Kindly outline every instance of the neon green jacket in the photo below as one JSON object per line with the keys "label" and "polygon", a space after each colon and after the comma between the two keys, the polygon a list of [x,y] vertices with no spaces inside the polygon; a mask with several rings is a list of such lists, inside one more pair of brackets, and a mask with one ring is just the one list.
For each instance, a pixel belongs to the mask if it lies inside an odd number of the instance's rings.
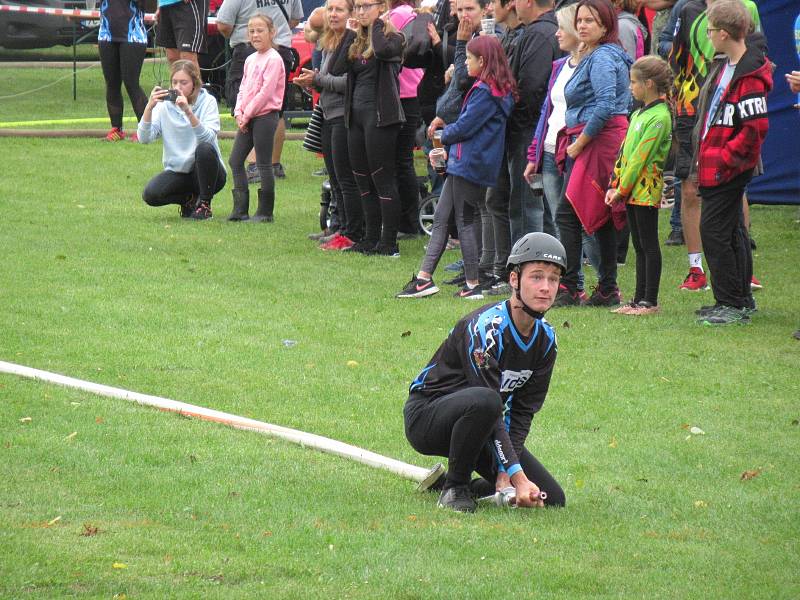
{"label": "neon green jacket", "polygon": [[627,133],[613,171],[610,187],[617,190],[625,199],[627,204],[658,207],[661,200],[663,184],[663,169],[670,150],[672,138],[672,118],[667,104],[662,98],[632,113]]}

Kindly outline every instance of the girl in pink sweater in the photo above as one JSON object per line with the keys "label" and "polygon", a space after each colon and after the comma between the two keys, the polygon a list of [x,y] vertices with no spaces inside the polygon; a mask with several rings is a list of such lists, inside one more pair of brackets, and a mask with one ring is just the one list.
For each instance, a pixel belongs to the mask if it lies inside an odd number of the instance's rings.
{"label": "girl in pink sweater", "polygon": [[273,46],[274,26],[271,18],[258,13],[248,21],[248,38],[256,51],[247,58],[244,65],[244,74],[238,94],[234,114],[238,129],[229,160],[234,180],[233,199],[233,210],[228,221],[241,221],[249,219],[249,191],[245,163],[248,153],[255,148],[257,166],[261,176],[261,187],[258,191],[258,208],[251,220],[259,222],[272,222],[275,196],[272,156],[273,142],[283,98],[285,76],[283,60]]}

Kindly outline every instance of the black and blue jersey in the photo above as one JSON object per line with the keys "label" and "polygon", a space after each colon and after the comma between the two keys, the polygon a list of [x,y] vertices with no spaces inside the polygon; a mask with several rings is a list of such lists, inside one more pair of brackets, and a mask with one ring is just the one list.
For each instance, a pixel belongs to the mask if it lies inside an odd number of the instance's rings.
{"label": "black and blue jersey", "polygon": [[434,400],[464,388],[485,387],[498,391],[503,403],[503,412],[490,441],[500,469],[512,475],[520,469],[518,457],[529,433],[533,415],[541,408],[546,396],[557,353],[557,342],[554,330],[544,318],[536,319],[532,335],[525,340],[512,321],[508,300],[499,303],[483,306],[460,319],[428,364],[411,384],[408,393]]}
{"label": "black and blue jersey", "polygon": [[142,44],[146,45],[148,41],[146,29],[144,23],[144,14],[137,0],[102,0],[100,9],[101,15],[100,27],[98,33],[98,42],[114,42]]}

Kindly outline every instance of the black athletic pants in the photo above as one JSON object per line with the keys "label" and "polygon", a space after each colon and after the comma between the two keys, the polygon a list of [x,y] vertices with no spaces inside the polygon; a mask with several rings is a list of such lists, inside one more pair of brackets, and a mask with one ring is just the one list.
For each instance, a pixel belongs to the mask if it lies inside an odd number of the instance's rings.
{"label": "black athletic pants", "polygon": [[628,204],[626,208],[628,224],[636,258],[636,286],[633,301],[638,302],[644,300],[657,306],[662,264],[662,259],[658,234],[658,207],[632,205]]}
{"label": "black athletic pants", "polygon": [[344,124],[344,116],[331,119],[324,119],[322,127],[322,150],[332,192],[338,195],[341,227],[341,232],[352,241],[359,242],[363,238],[364,218],[359,191],[355,181],[348,154],[348,132]]}
{"label": "black athletic pants", "polygon": [[107,108],[112,127],[122,129],[122,123],[124,104],[121,88],[123,82],[138,122],[142,117],[148,99],[141,87],[139,82],[141,70],[146,50],[146,45],[140,44],[100,41],[99,46],[99,52],[103,74],[106,86],[106,98]]}
{"label": "black athletic pants", "polygon": [[[472,471],[477,471],[484,479],[493,485],[497,476],[497,463],[490,445],[490,437],[502,412],[502,403],[499,393],[487,388],[476,387],[462,389],[432,401],[420,394],[411,394],[404,408],[405,435],[414,449],[424,455],[448,457],[448,472],[445,487],[469,484]],[[524,447],[519,457],[525,476],[547,494],[545,504],[551,506],[565,506],[565,493],[547,469]]]}
{"label": "black athletic pants", "polygon": [[149,206],[162,206],[170,204],[180,204],[184,203],[188,194],[196,194],[199,200],[210,204],[212,197],[224,187],[226,182],[226,170],[220,162],[214,147],[208,143],[199,143],[195,152],[195,163],[192,171],[188,173],[182,173],[166,170],[158,174],[148,182],[143,192],[143,199]]}
{"label": "black athletic pants", "polygon": [[248,190],[248,182],[245,167],[245,161],[251,150],[255,147],[256,163],[261,179],[260,189],[265,190],[274,190],[274,176],[272,162],[272,153],[275,133],[278,125],[279,113],[275,111],[251,119],[248,123],[246,132],[237,130],[229,160],[232,172],[235,190]]}
{"label": "black athletic pants", "polygon": [[397,139],[396,156],[396,170],[397,186],[400,204],[400,214],[398,224],[398,229],[403,232],[416,234],[421,231],[418,223],[419,201],[419,186],[414,164],[414,151],[417,131],[421,122],[421,112],[418,98],[402,98],[401,102],[406,120],[401,126]]}
{"label": "black athletic pants", "polygon": [[360,193],[365,221],[364,243],[379,243],[386,247],[395,247],[397,242],[397,226],[400,213],[400,207],[395,176],[395,156],[400,124],[381,127],[377,127],[377,111],[374,105],[354,107],[351,113],[348,134],[348,149],[351,166]]}
{"label": "black athletic pants", "polygon": [[484,273],[492,272],[505,280],[506,264],[511,248],[511,236],[509,210],[510,196],[510,180],[507,159],[504,154],[496,186],[487,190],[485,203],[488,220],[484,219],[482,225],[482,253],[480,263],[480,270]]}
{"label": "black athletic pants", "polygon": [[711,276],[711,286],[717,303],[739,308],[750,307],[750,283],[752,276],[752,252],[748,233],[744,225],[742,202],[745,187],[751,178],[751,173],[747,172],[717,187],[699,187],[702,203],[700,229],[702,245]]}

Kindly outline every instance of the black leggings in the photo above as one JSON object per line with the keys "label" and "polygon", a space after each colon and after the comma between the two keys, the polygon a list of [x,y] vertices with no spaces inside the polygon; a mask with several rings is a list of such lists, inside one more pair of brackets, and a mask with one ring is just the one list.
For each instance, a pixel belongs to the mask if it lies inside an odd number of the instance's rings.
{"label": "black leggings", "polygon": [[121,129],[124,104],[121,88],[123,82],[138,121],[141,119],[147,103],[147,97],[139,84],[139,79],[146,49],[145,44],[138,44],[114,42],[99,42],[99,53],[106,86],[106,100],[108,113],[113,127]]}
{"label": "black leggings", "polygon": [[208,143],[199,143],[195,152],[195,162],[192,171],[188,173],[182,173],[166,170],[153,177],[146,185],[142,196],[144,201],[151,206],[162,206],[170,204],[183,204],[189,194],[196,194],[199,200],[210,204],[213,196],[225,186],[227,174],[224,167],[221,163],[214,147]]}
{"label": "black leggings", "polygon": [[395,177],[395,153],[400,124],[381,127],[377,127],[377,112],[374,106],[354,107],[351,113],[348,134],[348,149],[351,166],[360,193],[365,222],[364,243],[379,243],[385,246],[392,247],[396,245],[400,206]]}
{"label": "black leggings", "polygon": [[322,129],[322,149],[332,191],[341,201],[339,208],[342,214],[341,223],[342,233],[352,241],[357,242],[362,240],[364,225],[364,219],[360,196],[351,167],[348,152],[348,132],[344,124],[344,116],[331,119],[324,119]]}
{"label": "black leggings", "polygon": [[643,300],[657,306],[662,264],[662,260],[658,232],[658,207],[653,207],[628,204],[626,208],[628,223],[636,257],[636,287],[633,302],[639,302]]}
{"label": "black leggings", "polygon": [[[404,418],[406,436],[414,449],[424,455],[448,457],[448,472],[445,487],[468,484],[473,471],[477,471],[489,483],[495,482],[498,473],[496,460],[490,446],[490,437],[502,412],[502,403],[499,393],[487,388],[475,387],[462,389],[431,401],[420,394],[412,394],[405,405]],[[524,446],[519,456],[520,463],[527,478],[548,494],[544,504],[550,506],[565,506],[565,495],[563,489],[548,471]]]}
{"label": "black leggings", "polygon": [[279,118],[278,112],[271,112],[251,119],[248,123],[246,132],[237,130],[229,160],[232,172],[234,184],[234,189],[243,191],[248,189],[248,181],[244,164],[248,154],[255,146],[256,163],[261,179],[261,190],[274,190],[274,176],[272,164],[272,154],[274,138]]}
{"label": "black leggings", "polygon": [[398,227],[402,232],[417,234],[420,230],[418,219],[420,189],[414,165],[414,148],[416,144],[416,136],[421,120],[420,105],[417,97],[411,98],[402,98],[401,102],[406,120],[401,126],[397,139],[396,156],[396,172],[398,193],[400,205],[400,212]]}

